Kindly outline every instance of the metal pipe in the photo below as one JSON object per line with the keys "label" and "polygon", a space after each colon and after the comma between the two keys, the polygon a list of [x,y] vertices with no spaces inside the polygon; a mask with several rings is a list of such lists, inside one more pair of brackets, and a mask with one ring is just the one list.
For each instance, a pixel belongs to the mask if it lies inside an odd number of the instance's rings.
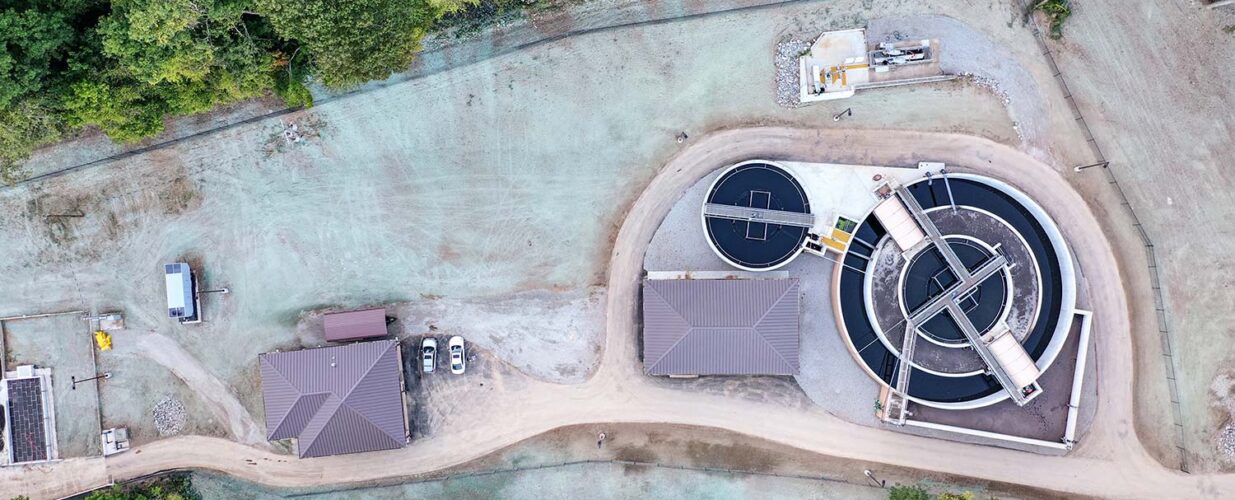
{"label": "metal pipe", "polygon": [[73,314],[84,314],[87,312],[83,310],[75,310],[73,311],[69,311],[49,313],[25,315],[21,315],[4,317],[0,317],[0,321],[5,321],[40,318],[53,316]]}
{"label": "metal pipe", "polygon": [[953,195],[948,178],[946,174],[946,169],[941,169],[940,173],[944,181],[953,213],[957,213],[957,208],[954,200]]}
{"label": "metal pipe", "polygon": [[108,379],[112,376],[110,372],[105,372],[89,378],[78,380],[75,376],[71,377],[72,382],[71,389],[74,390],[77,383],[83,383],[100,379]]}
{"label": "metal pipe", "polygon": [[1096,163],[1074,167],[1074,172],[1080,172],[1086,169],[1096,167],[1101,167],[1105,168],[1109,165],[1109,161],[1102,161]]}

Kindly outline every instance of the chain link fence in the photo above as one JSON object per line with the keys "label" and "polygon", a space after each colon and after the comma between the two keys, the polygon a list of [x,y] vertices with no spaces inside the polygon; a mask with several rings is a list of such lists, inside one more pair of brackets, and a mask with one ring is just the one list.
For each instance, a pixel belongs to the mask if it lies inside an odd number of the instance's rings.
{"label": "chain link fence", "polygon": [[1036,40],[1054,79],[1060,88],[1075,120],[1080,126],[1085,137],[1097,160],[1096,165],[1101,165],[1108,182],[1118,194],[1122,206],[1130,216],[1141,240],[1146,254],[1151,288],[1153,293],[1158,332],[1165,363],[1165,373],[1170,399],[1176,446],[1179,456],[1181,472],[1189,472],[1183,420],[1177,379],[1178,363],[1162,290],[1159,267],[1154,244],[1128,198],[1107,158],[1098,143],[1074,98],[1061,69],[1057,65],[1046,35],[1024,0],[1017,0],[1034,32]]}

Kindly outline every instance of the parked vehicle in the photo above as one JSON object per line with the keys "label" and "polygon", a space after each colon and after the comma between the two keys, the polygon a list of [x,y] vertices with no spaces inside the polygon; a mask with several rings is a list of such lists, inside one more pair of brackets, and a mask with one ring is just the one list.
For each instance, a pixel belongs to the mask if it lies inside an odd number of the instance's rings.
{"label": "parked vehicle", "polygon": [[449,339],[448,346],[450,357],[451,371],[455,374],[463,374],[466,368],[465,361],[465,354],[464,339],[460,336],[454,336]]}
{"label": "parked vehicle", "polygon": [[435,339],[431,337],[427,337],[422,340],[421,349],[422,367],[423,373],[433,373],[436,364],[437,344]]}

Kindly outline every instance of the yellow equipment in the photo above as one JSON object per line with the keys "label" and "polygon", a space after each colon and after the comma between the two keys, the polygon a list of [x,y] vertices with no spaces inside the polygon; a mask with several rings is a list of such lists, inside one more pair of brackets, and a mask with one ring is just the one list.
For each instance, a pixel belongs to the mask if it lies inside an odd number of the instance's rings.
{"label": "yellow equipment", "polygon": [[100,330],[94,333],[95,342],[100,350],[104,351],[112,349],[112,340],[110,334],[104,331]]}

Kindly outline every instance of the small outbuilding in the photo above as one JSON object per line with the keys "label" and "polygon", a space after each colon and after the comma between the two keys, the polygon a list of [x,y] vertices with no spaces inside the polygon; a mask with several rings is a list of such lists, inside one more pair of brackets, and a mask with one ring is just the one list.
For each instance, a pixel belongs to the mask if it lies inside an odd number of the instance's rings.
{"label": "small outbuilding", "polygon": [[188,263],[172,263],[164,265],[168,316],[182,323],[200,323],[200,302],[197,295],[196,277]]}
{"label": "small outbuilding", "polygon": [[406,408],[403,397],[402,362],[398,343],[394,339],[296,351],[267,353],[259,356],[266,427],[268,440],[295,439],[299,457],[305,458],[393,449],[404,447],[409,438]]}
{"label": "small outbuilding", "polygon": [[324,316],[324,327],[326,340],[332,342],[340,342],[378,337],[383,337],[388,335],[387,329],[386,312],[384,308],[374,308],[370,309],[342,312],[329,313]]}
{"label": "small outbuilding", "polygon": [[686,279],[650,280],[643,281],[643,359],[646,373],[653,375],[687,376],[692,375],[793,375],[799,372],[800,341],[799,336],[800,308],[799,283],[797,279]]}

